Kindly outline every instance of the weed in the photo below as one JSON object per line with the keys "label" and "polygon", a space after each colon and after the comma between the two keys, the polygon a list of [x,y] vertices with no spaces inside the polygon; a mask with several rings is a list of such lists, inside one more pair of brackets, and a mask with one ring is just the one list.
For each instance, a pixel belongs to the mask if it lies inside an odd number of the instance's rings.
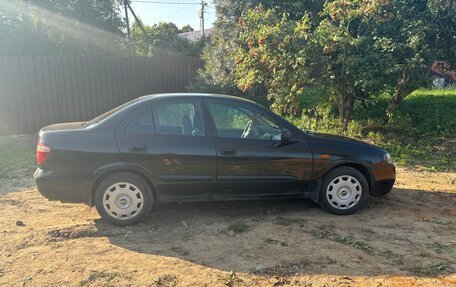
{"label": "weed", "polygon": [[242,282],[242,280],[236,276],[238,275],[233,271],[231,271],[228,275],[228,276],[225,280],[224,285],[231,287],[235,285],[234,284],[238,282]]}
{"label": "weed", "polygon": [[12,199],[4,199],[6,200],[2,200],[1,199],[0,204],[12,205],[15,206],[20,206],[22,202],[18,200]]}
{"label": "weed", "polygon": [[5,273],[4,269],[2,268],[4,267],[0,267],[0,277],[4,277],[3,276]]}
{"label": "weed", "polygon": [[[85,279],[81,281],[80,281],[79,285],[81,286],[85,286],[90,285],[94,282],[98,280],[103,280],[109,282],[113,280],[114,278],[118,276],[118,274],[116,273],[110,273],[102,271],[92,271],[90,275]],[[105,286],[106,286],[106,284],[102,285]]]}
{"label": "weed", "polygon": [[433,250],[437,253],[442,253],[443,250],[447,250],[451,249],[452,246],[447,244],[442,243],[435,241],[433,243],[429,243],[425,245],[429,248],[435,249]]}
{"label": "weed", "polygon": [[415,266],[411,268],[412,273],[418,276],[434,276],[438,275],[447,274],[453,271],[453,270],[450,265],[443,263],[438,263],[434,262],[432,263],[420,266]]}
{"label": "weed", "polygon": [[366,243],[362,241],[357,239],[350,236],[337,236],[334,238],[334,242],[335,241],[342,244],[354,247],[355,248],[363,251],[369,254],[373,254],[374,252],[374,248],[370,246]]}
{"label": "weed", "polygon": [[331,226],[325,225],[324,226],[320,226],[317,230],[315,230],[312,232],[315,237],[319,239],[327,238],[331,237],[335,235],[335,233],[333,229],[335,227]]}
{"label": "weed", "polygon": [[2,159],[0,162],[0,179],[14,179],[22,177],[25,173],[31,175],[35,167],[35,153],[34,149],[36,144],[34,136],[7,136],[0,138],[0,156]]}
{"label": "weed", "polygon": [[177,254],[183,256],[185,256],[189,255],[189,252],[186,250],[180,247],[171,247],[170,249]]}
{"label": "weed", "polygon": [[232,225],[228,226],[228,231],[231,231],[235,233],[236,234],[246,232],[249,228],[249,226],[247,224],[243,223],[236,223],[234,224],[230,224]]}
{"label": "weed", "polygon": [[433,218],[429,219],[425,219],[422,221],[432,223],[440,225],[448,226],[452,226],[454,223],[451,221],[444,221],[438,218]]}
{"label": "weed", "polygon": [[154,279],[154,286],[177,286],[178,284],[176,276],[168,274],[164,274],[166,275],[163,275]]}
{"label": "weed", "polygon": [[417,256],[423,258],[431,256],[430,255],[430,254],[424,251],[419,251],[421,252],[417,254]]}
{"label": "weed", "polygon": [[375,234],[375,231],[371,229],[367,228],[361,228],[360,231],[366,234],[371,235]]}
{"label": "weed", "polygon": [[282,246],[287,246],[289,245],[288,242],[274,239],[268,238],[267,240],[266,238],[266,243],[270,244],[274,244]]}
{"label": "weed", "polygon": [[286,226],[288,226],[299,223],[303,221],[302,219],[295,218],[283,217],[280,216],[276,217],[276,224]]}
{"label": "weed", "polygon": [[63,245],[61,242],[59,242],[51,241],[47,241],[44,243],[52,249],[58,249],[64,246]]}

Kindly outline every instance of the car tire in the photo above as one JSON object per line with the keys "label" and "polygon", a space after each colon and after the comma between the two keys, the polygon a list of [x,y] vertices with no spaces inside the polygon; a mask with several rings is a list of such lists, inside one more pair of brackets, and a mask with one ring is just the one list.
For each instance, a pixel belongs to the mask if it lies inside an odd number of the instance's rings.
{"label": "car tire", "polygon": [[121,226],[132,225],[136,224],[144,220],[150,213],[153,203],[153,193],[151,187],[147,181],[140,176],[133,173],[124,172],[120,172],[109,175],[102,180],[98,185],[95,192],[94,200],[97,211],[104,220],[112,224]]}
{"label": "car tire", "polygon": [[324,178],[320,190],[320,198],[319,202],[322,207],[331,213],[339,215],[348,215],[355,212],[364,206],[367,200],[369,192],[369,185],[364,175],[358,170],[352,167],[346,166],[343,166],[332,169]]}

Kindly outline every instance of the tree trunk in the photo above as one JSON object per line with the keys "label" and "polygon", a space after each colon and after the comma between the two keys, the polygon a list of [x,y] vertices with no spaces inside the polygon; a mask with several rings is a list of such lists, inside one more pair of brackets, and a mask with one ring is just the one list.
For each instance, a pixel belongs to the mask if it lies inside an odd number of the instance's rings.
{"label": "tree trunk", "polygon": [[387,116],[387,120],[386,120],[385,124],[390,124],[393,115],[397,110],[399,106],[406,96],[412,92],[411,88],[407,86],[409,78],[405,76],[398,82],[397,86],[395,95],[394,95],[389,104],[386,112]]}
{"label": "tree trunk", "polygon": [[347,135],[349,122],[354,100],[354,95],[350,94],[346,94],[345,91],[340,91],[340,93],[338,97],[338,106],[341,122],[342,130],[345,135]]}
{"label": "tree trunk", "polygon": [[343,134],[347,135],[349,122],[354,100],[354,94],[347,91],[345,77],[341,76],[338,80],[338,97],[337,95],[339,113],[341,121],[342,128]]}

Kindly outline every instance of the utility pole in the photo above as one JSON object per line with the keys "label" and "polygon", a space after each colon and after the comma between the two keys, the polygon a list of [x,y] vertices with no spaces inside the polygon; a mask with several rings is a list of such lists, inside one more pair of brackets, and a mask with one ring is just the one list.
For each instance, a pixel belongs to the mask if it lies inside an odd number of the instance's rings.
{"label": "utility pole", "polygon": [[205,34],[204,29],[204,12],[205,6],[208,4],[203,0],[201,0],[200,18],[200,28],[201,38],[204,38]]}
{"label": "utility pole", "polygon": [[127,31],[128,38],[129,40],[131,39],[131,35],[129,23],[128,12],[128,5],[127,1],[129,0],[125,0],[123,1],[124,3],[125,17],[126,21]]}
{"label": "utility pole", "polygon": [[149,41],[149,50],[151,50],[153,49],[152,44],[152,40],[151,38],[144,27],[140,19],[139,19],[134,11],[128,1],[123,2],[128,6],[128,8],[132,14],[136,22],[140,28],[144,35]]}

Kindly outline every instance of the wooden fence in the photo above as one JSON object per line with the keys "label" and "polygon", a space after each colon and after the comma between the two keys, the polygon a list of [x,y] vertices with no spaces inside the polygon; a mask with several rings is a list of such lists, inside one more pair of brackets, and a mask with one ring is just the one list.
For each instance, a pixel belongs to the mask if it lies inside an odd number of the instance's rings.
{"label": "wooden fence", "polygon": [[191,80],[195,77],[197,69],[201,66],[201,61],[197,58],[183,57],[156,56],[151,58],[143,57],[122,57],[118,58],[104,57],[87,57],[52,56],[48,57],[24,58],[0,57],[0,135],[38,132],[41,127],[52,123],[88,120],[128,100],[147,94],[167,92],[183,92]]}

